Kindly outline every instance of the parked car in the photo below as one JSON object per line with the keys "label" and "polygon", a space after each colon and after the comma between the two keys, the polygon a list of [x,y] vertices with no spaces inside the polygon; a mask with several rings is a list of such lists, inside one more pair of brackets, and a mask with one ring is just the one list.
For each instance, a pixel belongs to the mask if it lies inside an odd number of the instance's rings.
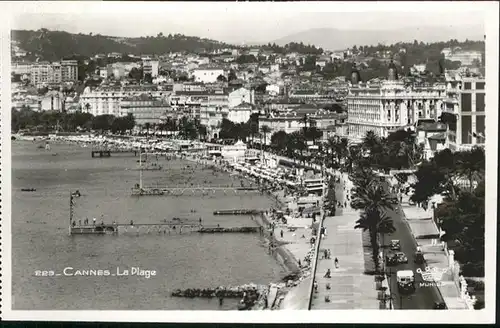
{"label": "parked car", "polygon": [[400,241],[398,240],[391,240],[390,245],[390,249],[393,250],[399,251],[401,248]]}
{"label": "parked car", "polygon": [[390,253],[386,255],[386,265],[389,266],[393,266],[398,264],[398,259],[395,253]]}
{"label": "parked car", "polygon": [[435,302],[434,305],[434,309],[446,309],[446,304],[443,302]]}
{"label": "parked car", "polygon": [[408,259],[406,255],[402,252],[397,252],[396,254],[395,252],[395,256],[397,260],[398,265],[399,264],[404,263],[408,263]]}

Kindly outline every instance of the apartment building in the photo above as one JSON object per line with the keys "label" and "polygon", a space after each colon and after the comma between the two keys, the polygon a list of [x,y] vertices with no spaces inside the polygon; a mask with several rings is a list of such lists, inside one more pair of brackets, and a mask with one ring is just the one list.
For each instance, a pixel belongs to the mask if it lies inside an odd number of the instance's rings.
{"label": "apartment building", "polygon": [[120,116],[127,114],[121,110],[121,104],[122,100],[131,97],[136,97],[145,94],[155,98],[167,98],[170,92],[159,90],[154,86],[140,86],[132,85],[134,86],[112,87],[103,87],[95,89],[91,89],[90,87],[85,88],[84,92],[80,95],[80,104],[83,111],[90,113],[95,116],[100,115],[109,115]]}
{"label": "apartment building", "polygon": [[150,74],[152,78],[154,78],[158,76],[159,72],[159,61],[149,60],[147,60],[143,62],[143,73],[145,77],[148,74]]}
{"label": "apartment building", "polygon": [[53,84],[58,84],[62,82],[62,76],[61,63],[38,62],[40,63],[32,63],[30,70],[30,74],[31,84],[38,88],[39,88]]}
{"label": "apartment building", "polygon": [[63,82],[70,82],[78,80],[78,64],[76,60],[63,60],[59,62],[50,63],[48,62],[42,62],[29,64],[29,69],[24,65],[15,68],[19,71],[29,71],[31,84],[38,88],[50,85],[51,84],[59,84]]}
{"label": "apartment building", "polygon": [[196,82],[210,83],[214,83],[217,82],[217,78],[225,73],[223,69],[215,68],[203,68],[199,69],[195,69],[193,72],[194,80]]}
{"label": "apartment building", "polygon": [[75,60],[62,60],[61,63],[61,74],[62,82],[78,81],[78,62]]}
{"label": "apartment building", "polygon": [[456,120],[449,123],[449,129],[448,136],[450,145],[450,149],[455,150],[468,149],[474,146],[484,146],[485,142],[485,113],[486,109],[485,96],[485,79],[480,77],[448,76],[446,88],[447,96],[445,100],[445,106],[444,111],[454,116]]}
{"label": "apartment building", "polygon": [[134,117],[137,125],[154,124],[160,123],[161,117],[168,113],[171,107],[166,100],[156,98],[145,94],[133,97],[127,97],[121,100],[120,105],[120,116],[125,116],[131,113]]}

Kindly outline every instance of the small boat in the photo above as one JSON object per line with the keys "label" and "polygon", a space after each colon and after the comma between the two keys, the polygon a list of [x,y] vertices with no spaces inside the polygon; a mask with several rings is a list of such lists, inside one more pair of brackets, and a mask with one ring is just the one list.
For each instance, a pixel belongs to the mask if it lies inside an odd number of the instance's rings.
{"label": "small boat", "polygon": [[26,192],[33,192],[37,190],[34,188],[22,188],[21,191]]}

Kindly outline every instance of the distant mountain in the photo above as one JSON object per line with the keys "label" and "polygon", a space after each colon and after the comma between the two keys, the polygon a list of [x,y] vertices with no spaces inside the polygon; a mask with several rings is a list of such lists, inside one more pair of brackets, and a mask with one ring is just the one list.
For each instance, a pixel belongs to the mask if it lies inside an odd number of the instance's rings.
{"label": "distant mountain", "polygon": [[12,30],[12,42],[16,44],[19,48],[28,52],[34,57],[38,57],[42,59],[51,61],[75,55],[79,55],[87,57],[93,56],[97,54],[105,54],[114,52],[118,53],[139,55],[143,54],[158,55],[173,52],[179,52],[186,51],[190,52],[201,51],[210,51],[223,48],[234,48],[236,47],[219,41],[178,34],[165,36],[161,33],[155,37],[151,37],[129,38],[87,34],[74,34],[62,31],[52,31],[45,29],[41,29],[36,31],[28,30]]}
{"label": "distant mountain", "polygon": [[456,27],[435,27],[405,28],[390,30],[344,30],[329,28],[310,29],[269,42],[282,46],[291,42],[302,42],[305,44],[311,44],[329,50],[341,50],[349,48],[355,45],[359,46],[372,45],[376,45],[380,43],[392,44],[400,42],[411,42],[415,40],[426,42],[434,42],[447,41],[451,39],[455,39],[462,41],[466,39],[473,40],[483,40],[485,31],[481,26],[460,26]]}

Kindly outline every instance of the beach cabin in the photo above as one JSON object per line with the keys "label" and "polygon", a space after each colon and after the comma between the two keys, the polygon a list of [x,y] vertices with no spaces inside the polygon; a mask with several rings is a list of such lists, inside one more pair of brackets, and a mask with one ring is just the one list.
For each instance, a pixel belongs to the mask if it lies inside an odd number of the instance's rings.
{"label": "beach cabin", "polygon": [[322,177],[307,177],[309,178],[304,178],[303,183],[303,184],[308,195],[314,195],[321,196],[324,194],[326,186],[325,179]]}
{"label": "beach cabin", "polygon": [[244,158],[247,150],[247,145],[243,142],[240,140],[235,143],[236,144],[222,146],[221,151],[221,156],[225,159],[236,161],[240,159]]}

